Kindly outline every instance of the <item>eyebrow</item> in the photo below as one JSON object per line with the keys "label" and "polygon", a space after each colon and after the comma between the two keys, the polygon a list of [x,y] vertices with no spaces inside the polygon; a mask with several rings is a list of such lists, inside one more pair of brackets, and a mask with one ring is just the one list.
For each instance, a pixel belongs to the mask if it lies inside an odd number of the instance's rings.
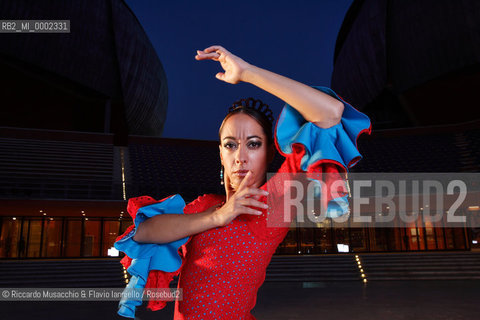
{"label": "eyebrow", "polygon": [[[262,138],[258,136],[254,135],[255,136],[248,136],[247,139],[248,140],[252,138],[257,138],[261,140]],[[236,140],[235,137],[229,136],[226,137],[222,140],[229,139]]]}

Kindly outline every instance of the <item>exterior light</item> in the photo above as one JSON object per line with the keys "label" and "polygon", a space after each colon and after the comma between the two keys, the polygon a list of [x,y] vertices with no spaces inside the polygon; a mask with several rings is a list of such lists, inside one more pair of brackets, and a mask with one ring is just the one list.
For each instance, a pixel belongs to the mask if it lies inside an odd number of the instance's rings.
{"label": "exterior light", "polygon": [[[119,251],[114,247],[112,247],[107,250],[107,254],[108,256],[117,257],[119,256]],[[125,268],[123,266],[123,268],[125,272]]]}

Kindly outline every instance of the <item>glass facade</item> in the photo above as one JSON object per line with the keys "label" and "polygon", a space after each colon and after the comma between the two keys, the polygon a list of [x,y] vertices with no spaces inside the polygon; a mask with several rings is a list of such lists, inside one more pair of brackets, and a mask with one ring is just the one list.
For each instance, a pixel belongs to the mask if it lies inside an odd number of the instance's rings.
{"label": "glass facade", "polygon": [[59,219],[50,218],[43,221],[43,226],[44,230],[42,240],[42,250],[41,257],[56,257],[61,256],[61,251],[62,229],[62,221],[63,220]]}
{"label": "glass facade", "polygon": [[107,257],[109,251],[118,235],[123,233],[127,227],[131,224],[131,220],[110,218],[86,218],[60,217],[51,218],[25,217],[0,217],[0,258],[45,258],[68,257]]}
{"label": "glass facade", "polygon": [[[420,219],[406,226],[398,226],[387,228],[373,228],[351,224],[351,217],[347,222],[337,223],[332,220],[326,220],[317,224],[316,228],[292,228],[275,253],[279,254],[307,254],[353,252],[398,252],[421,251],[462,250],[480,250],[480,230],[464,228],[445,228],[446,214],[444,220],[433,223],[429,222],[424,222]],[[347,252],[344,247],[348,246]]]}
{"label": "glass facade", "polygon": [[[405,227],[379,228],[369,228],[365,226],[352,226],[350,220],[342,223],[337,223],[329,219],[316,224],[316,228],[307,228],[295,227],[291,229],[284,240],[277,249],[276,254],[323,254],[345,252],[384,252],[458,250],[474,250],[479,247],[480,233],[478,229],[456,228],[444,228],[444,222],[424,223],[420,220]],[[107,257],[110,249],[118,236],[124,232],[131,223],[130,219],[109,218],[43,217],[0,217],[0,258],[43,258],[66,257]]]}

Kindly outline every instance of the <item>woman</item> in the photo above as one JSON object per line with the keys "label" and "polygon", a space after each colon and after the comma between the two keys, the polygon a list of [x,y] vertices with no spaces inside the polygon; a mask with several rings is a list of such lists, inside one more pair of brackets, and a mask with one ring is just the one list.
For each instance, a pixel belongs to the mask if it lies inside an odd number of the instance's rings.
{"label": "woman", "polygon": [[[129,199],[128,210],[135,222],[115,243],[116,248],[126,253],[122,263],[132,276],[127,288],[167,288],[174,275],[179,275],[178,288],[183,289],[183,299],[175,301],[175,319],[254,319],[250,312],[255,305],[257,292],[264,280],[266,269],[276,249],[288,232],[290,223],[282,218],[283,190],[278,183],[284,181],[281,174],[307,173],[309,180],[315,181],[315,173],[332,173],[325,183],[329,187],[334,180],[342,180],[339,174],[344,172],[362,158],[356,148],[356,140],[362,132],[370,132],[370,122],[368,118],[343,101],[330,89],[323,87],[314,88],[252,65],[219,46],[213,46],[197,52],[196,60],[211,60],[220,62],[224,72],[217,73],[216,78],[229,83],[248,82],[276,96],[286,102],[275,128],[273,140],[271,110],[257,101],[250,99],[238,102],[230,110],[219,129],[221,172],[221,181],[225,187],[226,195],[207,194],[186,205],[178,194],[159,201],[146,197]],[[346,191],[342,188],[339,192],[323,197],[329,216],[345,214]],[[266,170],[273,158],[275,147],[286,158],[277,174],[266,183]],[[121,299],[118,314],[134,318],[135,307],[141,304],[141,299]],[[166,303],[160,300],[150,300],[148,306],[152,310],[162,309]]]}

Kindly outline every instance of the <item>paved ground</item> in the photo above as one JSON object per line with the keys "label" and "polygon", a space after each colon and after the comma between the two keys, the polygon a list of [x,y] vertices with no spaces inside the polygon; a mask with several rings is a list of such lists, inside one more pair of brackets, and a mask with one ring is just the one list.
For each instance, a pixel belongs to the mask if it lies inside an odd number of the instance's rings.
{"label": "paved ground", "polygon": [[[372,282],[366,284],[353,282],[297,283],[265,283],[259,291],[257,303],[253,313],[258,320],[321,319],[382,319],[394,320],[399,319],[478,319],[480,312],[480,280],[473,281],[428,281]],[[116,315],[117,302],[57,302],[53,303],[37,302],[1,302],[0,307],[0,320],[43,319],[85,319],[89,320],[128,319]],[[154,319],[158,320],[173,319],[174,302],[169,302],[166,308],[154,313],[141,306],[137,311],[137,319],[145,320]]]}

